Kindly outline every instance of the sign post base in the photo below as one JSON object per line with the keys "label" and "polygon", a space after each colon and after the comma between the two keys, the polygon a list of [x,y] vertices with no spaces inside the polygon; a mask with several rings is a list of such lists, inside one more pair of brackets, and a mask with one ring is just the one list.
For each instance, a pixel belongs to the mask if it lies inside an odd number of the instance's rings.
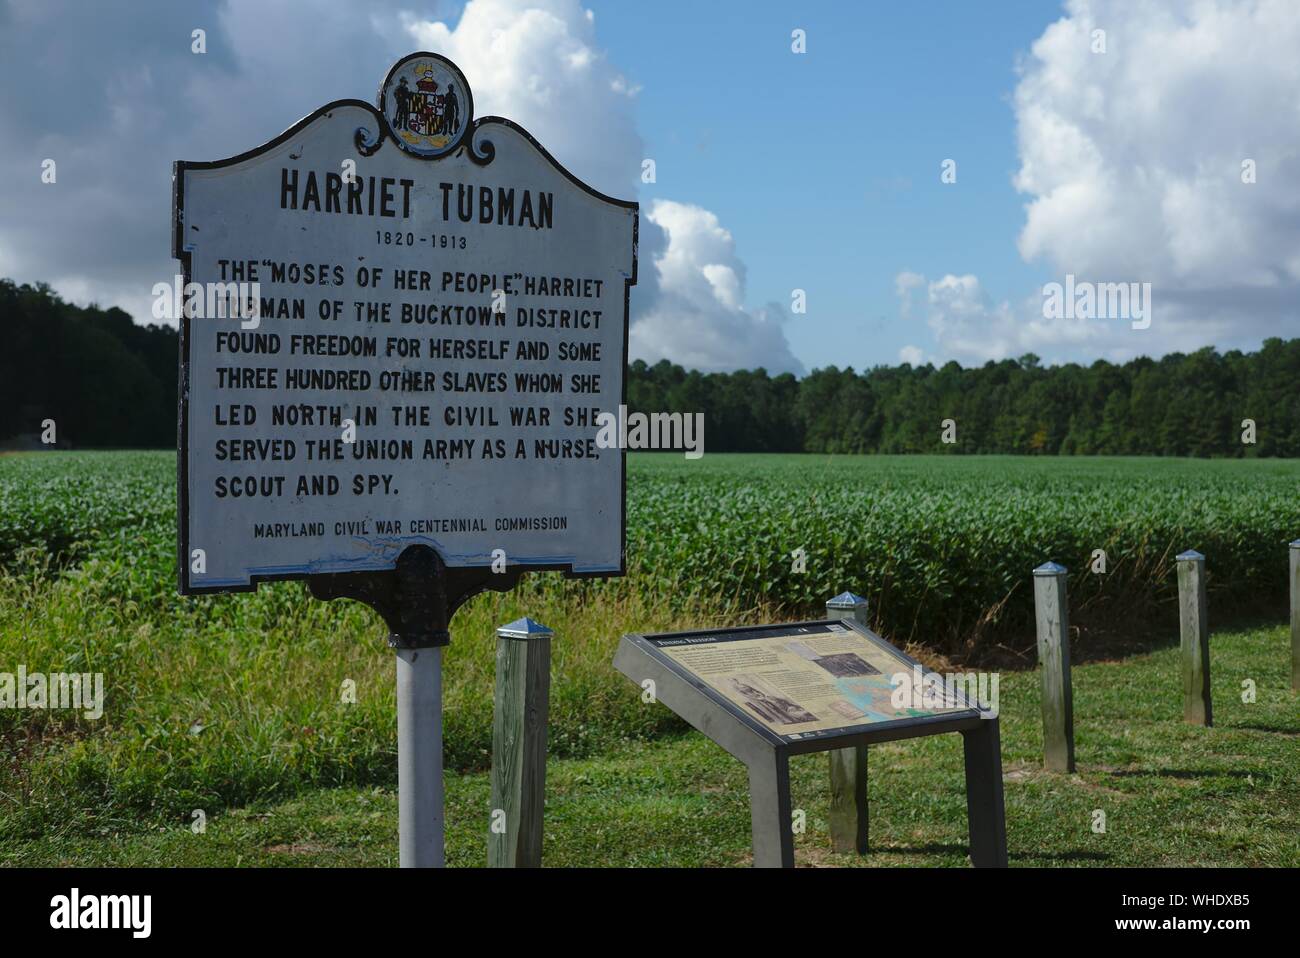
{"label": "sign post base", "polygon": [[472,596],[486,590],[507,591],[515,586],[523,569],[515,567],[497,575],[487,568],[448,568],[436,550],[422,544],[405,548],[392,571],[317,575],[308,581],[312,596],[324,600],[345,598],[363,602],[380,614],[389,629],[388,644],[395,650],[398,724],[399,856],[401,867],[442,867],[444,863],[441,680],[441,647],[450,643],[449,623],[456,610]]}

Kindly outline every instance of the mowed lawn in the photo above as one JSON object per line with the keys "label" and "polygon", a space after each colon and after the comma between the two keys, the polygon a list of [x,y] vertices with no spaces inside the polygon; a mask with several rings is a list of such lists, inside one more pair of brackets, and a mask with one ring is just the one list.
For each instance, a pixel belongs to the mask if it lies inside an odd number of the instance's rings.
{"label": "mowed lawn", "polygon": [[[1000,692],[1004,776],[1010,861],[1013,866],[1300,866],[1300,704],[1289,686],[1289,633],[1281,627],[1219,632],[1212,637],[1215,728],[1199,728],[1182,723],[1178,651],[1172,644],[1149,654],[1076,666],[1073,673],[1078,774],[1062,775],[1043,772],[1037,675],[1033,671],[1002,673]],[[548,769],[544,864],[551,866],[744,866],[749,856],[747,781],[743,767],[702,736],[688,732],[634,742],[589,758],[553,760]],[[60,835],[0,841],[0,865],[124,865],[393,866],[397,863],[395,792],[390,786],[307,790],[286,801],[253,804],[211,816],[202,835],[192,831],[188,818],[145,828],[117,824],[88,831],[73,821]],[[946,735],[876,746],[870,757],[871,853],[863,858],[831,854],[827,829],[826,757],[800,756],[792,767],[794,807],[806,813],[806,831],[796,836],[797,861],[804,866],[964,866],[968,861],[960,735]],[[451,866],[484,866],[489,810],[489,776],[480,772],[447,775],[447,858]],[[1255,683],[1256,702],[1242,702],[1243,682]],[[1105,832],[1095,829],[1104,812]]]}

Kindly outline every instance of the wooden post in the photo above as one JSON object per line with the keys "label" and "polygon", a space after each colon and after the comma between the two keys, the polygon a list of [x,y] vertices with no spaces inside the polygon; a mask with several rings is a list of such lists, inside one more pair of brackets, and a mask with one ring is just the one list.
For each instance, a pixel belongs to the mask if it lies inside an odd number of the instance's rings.
{"label": "wooden post", "polygon": [[[832,848],[834,852],[865,854],[868,849],[868,833],[869,827],[867,774],[868,764],[867,745],[832,750],[828,752],[830,767],[830,804],[829,819]],[[827,617],[831,619],[852,619],[863,626],[867,624],[868,603],[864,597],[846,591],[826,602]]]}
{"label": "wooden post", "polygon": [[497,629],[497,640],[488,867],[541,867],[548,713],[551,630],[526,617]]}
{"label": "wooden post", "polygon": [[1038,654],[1041,679],[1041,702],[1044,736],[1044,765],[1048,770],[1073,773],[1075,769],[1072,705],[1071,661],[1068,625],[1067,569],[1054,562],[1049,562],[1033,569],[1034,581]]}
{"label": "wooden post", "polygon": [[1193,549],[1177,555],[1178,571],[1184,720],[1189,723],[1207,726],[1212,726],[1209,636],[1205,573],[1205,557]]}
{"label": "wooden post", "polygon": [[1290,557],[1290,610],[1291,632],[1291,688],[1300,692],[1300,539],[1290,543],[1289,553]]}

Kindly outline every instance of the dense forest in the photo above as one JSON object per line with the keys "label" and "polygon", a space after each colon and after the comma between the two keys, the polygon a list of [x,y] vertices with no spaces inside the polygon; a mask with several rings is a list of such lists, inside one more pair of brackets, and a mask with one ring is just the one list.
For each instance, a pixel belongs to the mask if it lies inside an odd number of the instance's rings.
{"label": "dense forest", "polygon": [[44,284],[20,286],[0,278],[0,441],[14,436],[40,434],[42,420],[54,419],[60,444],[76,447],[174,447],[176,442],[177,332],[167,327],[138,325],[122,309],[79,308],[64,302]]}
{"label": "dense forest", "polygon": [[[799,380],[789,374],[770,376],[763,370],[704,374],[663,361],[651,366],[637,360],[629,368],[627,392],[630,411],[705,413],[705,450],[842,453],[981,453],[1300,457],[1300,340],[1270,339],[1256,353],[1201,351],[1117,364],[1102,361],[1046,367],[1033,355],[966,369],[951,361],[942,367],[882,366],[861,372],[827,366]],[[0,280],[0,438],[39,433],[42,419],[56,420],[60,442],[79,447],[168,447],[175,443],[177,338],[172,328],[136,325],[121,309],[81,308],[65,303],[45,285],[29,286]],[[941,442],[944,420],[953,419],[956,443]],[[1243,442],[1243,421],[1254,420],[1256,443]]]}
{"label": "dense forest", "polygon": [[[1089,365],[1042,366],[1034,354],[966,369],[958,365],[876,367],[864,372],[826,367],[798,380],[788,374],[770,377],[763,370],[718,374],[691,373],[664,361],[649,367],[638,361],[631,365],[628,389],[629,409],[705,412],[706,451],[801,451],[825,453],[1001,453],[1058,455],[1149,455],[1205,457],[1300,456],[1300,340],[1268,339],[1257,353],[1218,353],[1213,349],[1117,364],[1099,360]],[[956,443],[943,443],[943,421],[952,419]],[[1243,420],[1254,420],[1254,443],[1243,442]]]}

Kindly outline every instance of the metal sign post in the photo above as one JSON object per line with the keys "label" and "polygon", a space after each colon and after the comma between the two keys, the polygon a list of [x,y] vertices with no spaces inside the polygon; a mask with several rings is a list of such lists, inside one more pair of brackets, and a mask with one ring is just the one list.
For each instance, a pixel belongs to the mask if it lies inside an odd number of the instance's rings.
{"label": "metal sign post", "polygon": [[309,583],[312,595],[323,600],[346,598],[366,603],[383,617],[389,629],[388,644],[395,650],[398,733],[399,827],[399,859],[401,867],[440,867],[444,866],[441,677],[441,651],[450,641],[449,623],[452,615],[467,599],[487,589],[506,591],[516,586],[521,569],[516,568],[495,576],[490,569],[448,569],[438,553],[427,546],[412,546],[403,551],[393,572],[340,574],[315,577]]}
{"label": "metal sign post", "polygon": [[396,649],[399,807],[399,860],[401,867],[440,867],[444,866],[441,684],[441,648]]}

